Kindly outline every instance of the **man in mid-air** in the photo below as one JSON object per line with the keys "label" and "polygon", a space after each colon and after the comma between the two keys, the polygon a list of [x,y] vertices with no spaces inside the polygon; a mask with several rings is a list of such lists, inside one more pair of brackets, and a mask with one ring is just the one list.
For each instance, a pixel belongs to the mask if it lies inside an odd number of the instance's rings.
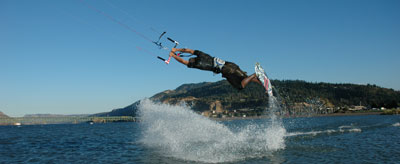
{"label": "man in mid-air", "polygon": [[[172,48],[172,49],[169,55],[176,59],[179,62],[185,65],[190,68],[196,68],[202,70],[211,71],[217,74],[222,72],[222,77],[225,77],[230,84],[235,88],[239,90],[244,89],[246,85],[250,82],[255,82],[261,85],[263,85],[257,77],[256,74],[254,74],[247,76],[246,72],[242,71],[235,63],[224,61],[220,59],[215,57],[211,57],[211,56],[199,50],[185,49]],[[177,55],[176,56],[176,52],[183,53],[189,53],[196,56],[196,57],[191,58],[187,61]]]}

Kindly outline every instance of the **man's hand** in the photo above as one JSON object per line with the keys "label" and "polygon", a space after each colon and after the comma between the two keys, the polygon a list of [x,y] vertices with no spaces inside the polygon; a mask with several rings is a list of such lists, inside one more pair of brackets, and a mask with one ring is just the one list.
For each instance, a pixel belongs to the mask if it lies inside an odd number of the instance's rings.
{"label": "man's hand", "polygon": [[170,53],[169,56],[176,56],[176,52],[178,51],[179,53],[179,49],[175,48],[172,48]]}
{"label": "man's hand", "polygon": [[169,54],[169,56],[173,56],[173,57],[177,55],[175,54],[176,50],[175,47],[174,49],[173,47]]}

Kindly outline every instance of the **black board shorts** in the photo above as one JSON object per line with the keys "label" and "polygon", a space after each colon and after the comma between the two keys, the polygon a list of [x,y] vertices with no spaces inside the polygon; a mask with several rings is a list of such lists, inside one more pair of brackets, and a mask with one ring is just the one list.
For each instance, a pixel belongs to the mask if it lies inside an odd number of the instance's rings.
{"label": "black board shorts", "polygon": [[195,68],[203,70],[211,71],[218,74],[218,73],[222,73],[222,77],[225,77],[230,84],[235,88],[239,90],[242,90],[243,88],[241,84],[242,80],[248,77],[246,73],[247,72],[242,71],[235,63],[229,62],[225,62],[225,63],[221,70],[217,70],[214,66],[214,57],[211,56],[201,51],[197,50],[195,50],[193,54],[197,56],[189,59],[189,62],[187,66],[190,68]]}
{"label": "black board shorts", "polygon": [[242,91],[243,87],[241,83],[242,81],[243,80],[248,77],[246,73],[247,72],[242,71],[235,63],[230,62],[226,62],[224,66],[221,71],[222,75],[222,77],[225,77],[230,84],[235,88]]}

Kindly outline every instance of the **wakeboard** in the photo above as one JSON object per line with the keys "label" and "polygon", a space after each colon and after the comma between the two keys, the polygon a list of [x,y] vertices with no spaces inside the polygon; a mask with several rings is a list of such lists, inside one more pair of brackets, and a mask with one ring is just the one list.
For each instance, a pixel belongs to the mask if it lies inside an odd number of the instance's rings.
{"label": "wakeboard", "polygon": [[263,85],[263,86],[266,90],[266,93],[271,97],[273,96],[272,87],[272,86],[268,77],[264,70],[258,62],[255,65],[255,72],[257,77]]}

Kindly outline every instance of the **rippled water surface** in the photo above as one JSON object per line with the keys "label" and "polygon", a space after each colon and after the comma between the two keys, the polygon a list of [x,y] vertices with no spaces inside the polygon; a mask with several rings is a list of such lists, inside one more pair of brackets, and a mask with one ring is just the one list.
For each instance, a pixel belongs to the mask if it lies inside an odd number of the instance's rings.
{"label": "rippled water surface", "polygon": [[176,107],[159,105],[149,102],[141,107],[143,121],[139,123],[81,124],[57,125],[0,126],[0,163],[175,163],[297,163],[398,163],[400,159],[400,116],[382,116],[378,115],[362,116],[323,117],[278,119],[278,121],[271,121],[271,119],[249,120],[240,120],[217,122],[202,117],[183,107]]}

